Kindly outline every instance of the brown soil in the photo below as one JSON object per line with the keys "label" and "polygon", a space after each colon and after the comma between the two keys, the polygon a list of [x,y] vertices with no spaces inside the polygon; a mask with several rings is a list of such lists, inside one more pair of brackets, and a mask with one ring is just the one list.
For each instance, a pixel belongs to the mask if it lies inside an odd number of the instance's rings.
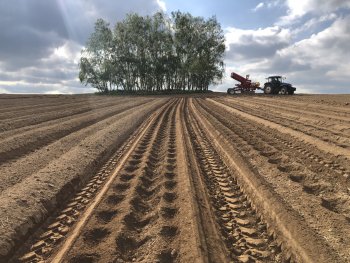
{"label": "brown soil", "polygon": [[0,200],[0,261],[27,262],[139,262],[350,262],[350,95],[232,96],[213,94],[209,96],[195,96],[118,98],[90,96],[1,96],[0,153],[0,175],[2,182]]}

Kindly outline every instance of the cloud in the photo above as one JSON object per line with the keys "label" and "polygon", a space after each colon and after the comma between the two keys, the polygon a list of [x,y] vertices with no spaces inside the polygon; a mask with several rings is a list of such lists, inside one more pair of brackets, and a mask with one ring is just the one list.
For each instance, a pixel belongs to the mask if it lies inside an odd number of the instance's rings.
{"label": "cloud", "polygon": [[326,1],[312,0],[306,0],[300,1],[290,0],[286,0],[285,4],[288,8],[287,15],[280,18],[277,24],[282,25],[287,25],[293,23],[308,13],[317,14],[317,15],[331,13],[343,8],[347,9],[350,8],[350,2],[347,0],[330,0]]}
{"label": "cloud", "polygon": [[[159,10],[166,10],[165,2],[161,0],[138,0],[118,1],[102,0],[98,1],[88,0],[78,0],[74,1],[64,0],[56,1],[28,0],[15,0],[11,1],[0,1],[0,92],[49,92],[51,86],[54,91],[62,93],[69,93],[68,85],[72,85],[71,90],[82,92],[84,87],[77,81],[80,52],[94,28],[94,22],[101,17],[113,25],[117,20],[121,20],[129,13],[133,12],[143,15],[150,15]],[[87,91],[92,91],[86,88]]]}
{"label": "cloud", "polygon": [[274,8],[280,6],[281,6],[281,4],[283,0],[275,0],[273,1],[260,2],[251,10],[254,12],[256,12],[264,8],[268,8],[269,9]]}
{"label": "cloud", "polygon": [[[350,51],[348,43],[350,43],[350,15],[337,17],[332,14],[313,18],[306,23],[305,30],[309,29],[321,21],[332,21],[331,24],[320,31],[295,42],[295,38],[300,31],[278,27],[278,26],[255,30],[249,30],[229,29],[226,34],[230,49],[226,52],[228,68],[226,75],[229,76],[230,71],[235,71],[242,75],[251,74],[252,78],[261,82],[269,75],[280,74],[288,77],[288,80],[296,86],[298,92],[331,93],[348,93],[348,80],[350,76]],[[235,82],[227,77],[221,86],[215,88],[221,90],[226,90],[227,86],[232,86]]]}
{"label": "cloud", "polygon": [[268,1],[268,3],[266,3],[267,7],[269,8],[273,8],[281,5],[281,3],[285,0],[276,0],[272,1]]}
{"label": "cloud", "polygon": [[9,93],[9,91],[3,88],[0,88],[0,94],[4,94]]}
{"label": "cloud", "polygon": [[258,3],[254,9],[252,9],[253,12],[257,12],[257,11],[265,6],[266,5],[262,2],[259,3],[259,5]]}
{"label": "cloud", "polygon": [[326,14],[321,16],[313,17],[310,19],[301,24],[299,27],[297,27],[292,31],[293,35],[297,35],[304,32],[308,32],[311,31],[319,26],[324,23],[336,20],[338,18],[336,14],[334,13],[329,13],[331,14]]}
{"label": "cloud", "polygon": [[291,38],[291,33],[288,29],[284,29],[277,26],[254,30],[244,30],[232,27],[227,28],[227,32],[225,35],[226,39],[226,43],[228,50],[226,53],[226,57],[228,61],[232,60],[236,61],[245,60],[260,60],[261,58],[273,56],[277,51],[289,45]]}
{"label": "cloud", "polygon": [[161,0],[157,0],[157,3],[160,8],[163,12],[166,12],[167,11],[166,4],[165,2]]}
{"label": "cloud", "polygon": [[317,62],[317,65],[326,65],[333,66],[339,64],[339,63],[348,61],[350,53],[348,46],[350,39],[350,15],[338,18],[334,21],[331,26],[316,34],[312,34],[310,38],[304,39],[287,48],[280,51],[280,55],[284,56],[286,55],[293,56],[303,61],[307,61],[314,60],[311,62]]}
{"label": "cloud", "polygon": [[[300,1],[288,0],[258,1],[253,13],[249,10],[251,16],[261,16],[261,13],[270,12],[276,16],[269,26],[262,28],[242,29],[237,25],[226,28],[226,77],[216,89],[224,89],[233,86],[234,82],[229,76],[231,70],[243,75],[251,74],[252,78],[263,82],[266,75],[282,73],[302,91],[347,91],[350,68],[350,51],[348,47],[350,42],[350,17],[349,12],[350,4],[349,0],[331,0],[327,1],[309,0]],[[127,13],[134,12],[144,15],[149,15],[157,11],[167,11],[166,0],[131,0],[127,1],[93,0],[64,0],[54,1],[32,0],[13,0],[11,1],[0,1],[0,92],[47,93],[51,92],[64,93],[94,92],[91,88],[82,86],[77,79],[80,52],[93,30],[96,18],[103,18],[112,25],[125,17]]]}

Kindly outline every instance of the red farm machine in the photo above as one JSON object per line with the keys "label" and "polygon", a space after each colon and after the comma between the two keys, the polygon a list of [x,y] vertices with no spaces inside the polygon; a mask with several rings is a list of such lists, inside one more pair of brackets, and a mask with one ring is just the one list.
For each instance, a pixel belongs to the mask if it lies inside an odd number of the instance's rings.
{"label": "red farm machine", "polygon": [[242,93],[255,93],[255,90],[260,89],[260,83],[258,82],[253,82],[249,79],[249,75],[247,75],[244,79],[244,77],[234,72],[231,73],[231,77],[239,82],[240,82],[240,84],[236,84],[235,87],[227,89],[227,93],[231,94]]}
{"label": "red farm machine", "polygon": [[229,88],[227,91],[228,94],[244,93],[247,94],[255,93],[255,91],[260,89],[264,91],[265,94],[280,94],[285,95],[287,94],[292,95],[296,89],[291,84],[283,82],[283,78],[280,76],[271,76],[266,79],[269,80],[265,83],[262,89],[259,82],[252,82],[249,78],[249,74],[244,79],[244,77],[234,72],[232,72],[230,77],[241,83],[235,85],[233,88]]}

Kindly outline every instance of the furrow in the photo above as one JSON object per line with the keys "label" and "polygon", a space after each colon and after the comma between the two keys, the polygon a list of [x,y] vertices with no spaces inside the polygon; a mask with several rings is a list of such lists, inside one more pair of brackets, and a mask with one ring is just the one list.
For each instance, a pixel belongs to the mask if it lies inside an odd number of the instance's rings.
{"label": "furrow", "polygon": [[283,126],[291,128],[295,130],[324,141],[325,142],[332,143],[340,147],[346,148],[350,148],[350,136],[349,132],[335,131],[333,128],[329,129],[323,127],[325,126],[318,126],[304,121],[294,120],[288,117],[283,116],[270,110],[268,111],[264,111],[260,109],[255,109],[252,107],[244,106],[239,103],[229,103],[223,100],[217,100],[221,103],[228,106],[233,108],[260,118],[266,120],[279,124]]}
{"label": "furrow", "polygon": [[[17,116],[21,114],[27,114],[28,111],[34,114],[38,112],[42,112],[44,110],[49,110],[54,107],[59,108],[63,106],[67,106],[84,101],[87,104],[89,100],[89,97],[82,96],[82,98],[78,98],[74,97],[70,99],[67,97],[63,97],[60,99],[54,98],[54,101],[50,101],[50,97],[45,97],[45,99],[35,98],[29,101],[25,98],[11,100],[11,104],[1,111],[0,115],[0,119],[7,118],[8,115],[15,115]],[[94,98],[93,102],[97,101]],[[100,99],[101,101],[104,99]]]}
{"label": "furrow", "polygon": [[143,101],[135,105],[127,105],[121,108],[120,107],[110,110],[99,110],[100,114],[94,113],[90,113],[89,115],[85,116],[73,118],[61,123],[56,123],[47,126],[34,129],[29,132],[8,138],[0,142],[1,147],[0,156],[0,164],[25,155],[30,152],[43,147],[44,146],[63,137],[92,125],[136,107],[146,104],[148,101]]}
{"label": "furrow", "polygon": [[283,98],[283,96],[273,96],[269,97],[256,97],[257,100],[262,101],[269,103],[277,103],[280,105],[284,105],[288,107],[302,108],[306,108],[311,110],[314,111],[328,113],[332,113],[336,115],[341,116],[349,117],[350,113],[350,109],[348,108],[340,107],[341,103],[339,102],[335,104],[338,106],[334,106],[323,104],[328,101],[326,100],[320,99],[320,101],[316,103],[308,100],[308,96],[295,96],[291,98]]}
{"label": "furrow", "polygon": [[[339,116],[336,114],[332,114],[328,111],[324,112],[318,109],[308,109],[304,107],[289,106],[285,104],[281,104],[280,102],[276,101],[271,101],[267,102],[261,101],[256,97],[254,97],[253,100],[250,98],[239,98],[238,100],[243,102],[250,106],[261,109],[261,106],[276,110],[276,111],[293,116],[295,118],[303,118],[308,115],[307,120],[312,120],[316,121],[321,118],[326,122],[330,120],[333,121],[342,123],[345,122],[350,122],[350,117],[343,116]],[[237,99],[233,100],[232,98],[226,98],[223,100],[232,101],[230,102],[237,101]]]}
{"label": "furrow", "polygon": [[[349,184],[348,177],[349,169],[347,161],[322,152],[317,148],[299,141],[292,137],[281,134],[267,127],[263,127],[252,121],[236,115],[230,117],[219,108],[210,103],[199,101],[197,108],[220,130],[224,137],[231,141],[234,148],[243,156],[247,163],[259,170],[261,175],[270,183],[273,188],[303,216],[310,227],[315,229],[326,240],[333,240],[327,244],[346,257],[350,256],[340,248],[350,246],[349,242],[344,242],[346,236],[350,234],[346,226],[349,219],[349,201],[348,190]],[[344,230],[340,232],[336,230],[340,226],[344,226]],[[324,218],[321,222],[318,217]]]}
{"label": "furrow", "polygon": [[[15,262],[17,257],[22,262],[40,262],[51,257],[50,261],[61,260],[55,254],[65,248],[67,241],[70,241],[71,232],[76,232],[80,234],[80,230],[83,226],[81,221],[90,218],[97,221],[103,227],[94,227],[91,229],[82,231],[81,236],[88,247],[96,247],[97,243],[102,241],[109,235],[109,231],[105,226],[113,220],[118,214],[118,205],[122,203],[125,199],[125,192],[129,189],[131,181],[135,177],[134,172],[139,168],[143,154],[149,143],[149,139],[154,132],[157,126],[157,121],[160,117],[159,113],[161,108],[156,116],[150,117],[151,123],[148,121],[144,122],[141,128],[132,135],[118,151],[101,169],[68,203],[63,209],[58,212],[56,217],[50,218],[46,223],[28,243],[23,247],[21,252],[14,257]],[[114,209],[100,210],[92,216],[96,206],[101,202]],[[116,170],[116,166],[120,167],[125,164],[120,177],[118,177],[119,182],[115,182]],[[135,149],[135,143],[139,146]]]}
{"label": "furrow", "polygon": [[[5,131],[6,132],[11,131],[11,136],[24,130],[32,129],[36,126],[50,121],[56,121],[63,122],[67,116],[71,118],[75,115],[79,115],[84,113],[91,112],[97,109],[101,109],[109,107],[112,107],[116,105],[120,106],[131,101],[129,100],[124,100],[120,102],[118,101],[103,101],[95,103],[90,105],[85,101],[67,106],[61,105],[56,107],[52,109],[40,109],[40,112],[27,112],[25,116],[18,116],[16,111],[16,117],[12,115],[7,120],[2,120],[0,127],[1,136],[3,139],[6,135]],[[23,127],[26,129],[19,129]]]}
{"label": "furrow", "polygon": [[282,260],[290,260],[290,256],[282,257],[281,248],[279,244],[275,242],[273,236],[269,236],[267,232],[266,225],[256,213],[251,204],[248,198],[241,190],[235,178],[235,174],[230,170],[220,158],[218,153],[206,137],[203,131],[198,128],[196,130],[189,124],[195,122],[192,116],[187,122],[189,132],[196,154],[196,158],[200,168],[202,179],[205,183],[216,219],[218,227],[218,231],[220,232],[229,253],[229,258],[235,262],[286,262]]}
{"label": "furrow", "polygon": [[[253,123],[246,120],[241,120],[237,115],[234,124],[227,120],[221,115],[217,113],[220,109],[214,106],[215,111],[211,111],[213,116],[225,126],[230,128],[234,132],[261,155],[267,157],[267,163],[277,167],[280,173],[284,173],[289,180],[302,184],[304,191],[319,197],[323,204],[326,204],[328,199],[332,200],[332,206],[328,205],[328,208],[345,216],[350,219],[350,212],[349,208],[350,200],[347,196],[348,188],[350,185],[348,179],[350,171],[348,164],[344,161],[340,162],[339,158],[332,157],[310,146],[286,136],[281,136],[270,129],[265,127],[258,128]],[[209,112],[209,108],[205,107],[206,111]]]}
{"label": "furrow", "polygon": [[[177,255],[177,249],[174,240],[179,232],[179,228],[173,222],[177,215],[178,207],[174,204],[177,197],[176,190],[176,179],[177,175],[175,171],[176,167],[175,138],[175,126],[174,122],[176,102],[165,114],[159,125],[158,131],[151,143],[146,137],[145,142],[150,143],[150,148],[147,152],[147,157],[145,162],[141,167],[136,185],[131,195],[130,208],[124,218],[122,227],[116,234],[116,256],[122,260],[127,261],[150,262],[175,262]],[[134,245],[130,247],[129,241]]]}
{"label": "furrow", "polygon": [[350,158],[350,151],[344,148],[322,140],[306,134],[289,127],[284,126],[280,124],[267,120],[261,118],[248,113],[233,108],[223,104],[209,98],[207,101],[223,108],[226,114],[234,114],[254,122],[261,127],[268,127],[276,130],[281,133],[286,134],[286,136],[291,136],[298,140],[303,141],[320,149],[321,151],[330,153],[336,156],[341,155],[348,159]]}

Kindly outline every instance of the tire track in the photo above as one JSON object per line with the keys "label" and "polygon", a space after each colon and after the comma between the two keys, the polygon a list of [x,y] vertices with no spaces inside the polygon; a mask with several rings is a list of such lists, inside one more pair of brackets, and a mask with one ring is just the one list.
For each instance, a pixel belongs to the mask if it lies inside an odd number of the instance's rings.
{"label": "tire track", "polygon": [[207,188],[212,207],[215,213],[218,229],[229,253],[229,258],[235,262],[285,262],[291,259],[289,255],[283,259],[281,251],[281,246],[274,241],[274,237],[268,235],[266,225],[256,213],[247,197],[241,190],[235,178],[235,176],[220,158],[219,155],[206,137],[203,131],[198,128],[195,130],[194,125],[195,121],[192,116],[186,121],[192,144],[193,148],[194,146],[197,161],[199,165],[203,181]]}
{"label": "tire track", "polygon": [[[222,124],[231,129],[249,144],[262,155],[267,157],[269,163],[276,164],[281,172],[294,172],[290,177],[291,180],[296,182],[307,183],[304,177],[308,176],[298,173],[311,174],[318,174],[332,183],[332,189],[337,188],[340,179],[344,184],[340,191],[347,191],[346,185],[349,171],[346,162],[340,162],[339,158],[331,158],[327,155],[307,145],[291,139],[288,140],[289,137],[276,135],[270,136],[274,131],[268,128],[263,127],[259,129],[254,127],[254,123],[247,121],[242,122],[238,117],[237,122],[233,125],[219,115],[214,113],[215,118],[221,122]],[[291,164],[289,160],[299,163],[301,165]],[[339,176],[330,177],[329,174],[335,174]],[[206,111],[209,111],[208,107],[205,107]],[[290,149],[286,152],[286,147]],[[319,165],[323,166],[321,170]],[[244,133],[240,131],[245,131]]]}
{"label": "tire track", "polygon": [[[350,208],[349,210],[350,199],[348,196],[348,187],[350,187],[350,183],[348,179],[350,172],[348,165],[344,161],[343,165],[339,164],[338,158],[330,158],[316,149],[313,149],[309,146],[294,140],[286,140],[285,137],[277,135],[271,136],[275,131],[264,127],[254,127],[254,123],[247,121],[241,121],[237,115],[234,125],[217,112],[221,110],[218,107],[212,106],[213,112],[201,103],[200,105],[208,112],[212,112],[212,115],[225,126],[230,128],[234,132],[249,145],[259,152],[260,155],[267,157],[269,163],[276,166],[280,173],[284,173],[291,180],[302,184],[304,191],[319,197],[324,207],[338,213],[342,214],[350,220]],[[329,174],[335,174],[338,176],[329,176]]]}
{"label": "tire track", "polygon": [[[336,155],[338,147],[331,147],[313,136],[291,130],[296,124],[292,114],[285,114],[281,117],[272,112],[273,117],[282,124],[274,123],[275,119],[264,120],[254,115],[259,109],[249,109],[250,102],[240,102],[232,106],[233,100],[217,98],[207,99],[199,95],[199,98],[173,98],[162,104],[156,103],[151,105],[161,105],[122,146],[76,195],[43,224],[13,258],[11,262],[80,262],[155,262],[159,263],[204,262],[348,262],[350,258],[349,224],[350,220],[350,167],[347,155],[342,156]],[[103,130],[92,134],[95,140],[103,137],[116,128],[116,115],[83,129],[86,133],[93,132],[102,123]],[[127,124],[130,116],[137,117],[138,113],[126,116],[122,126]],[[148,104],[139,103],[140,110]],[[110,123],[115,126],[106,128]],[[63,137],[56,142],[63,142]],[[77,153],[84,153],[84,148]],[[288,119],[289,125],[283,120]],[[140,123],[144,118],[139,117]]]}
{"label": "tire track", "polygon": [[[199,101],[199,108],[203,108],[205,116],[232,142],[237,151],[242,153],[247,162],[258,168],[268,177],[267,180],[278,185],[285,185],[282,189],[285,195],[293,195],[286,198],[286,200],[295,200],[296,197],[289,191],[290,185],[284,178],[301,185],[301,189],[305,194],[300,196],[309,201],[304,203],[301,198],[294,204],[295,208],[307,217],[307,221],[323,236],[328,240],[333,240],[328,244],[345,257],[350,257],[342,248],[346,247],[350,247],[350,242],[345,241],[348,234],[350,234],[346,226],[349,219],[349,203],[350,203],[348,191],[349,183],[347,174],[349,173],[347,162],[343,162],[343,166],[339,164],[339,158],[334,157],[330,160],[330,156],[320,152],[317,148],[295,140],[291,137],[276,133],[273,129],[259,126],[254,122],[246,119],[242,119],[239,115],[233,115],[236,121],[232,122],[217,106]],[[321,220],[315,220],[315,214],[325,219]],[[342,231],[337,231],[338,226],[344,226]],[[307,196],[308,195],[315,196],[317,199]],[[322,207],[330,211],[322,211]],[[271,173],[274,173],[270,176],[267,175]],[[326,231],[330,229],[334,229],[331,231]]]}
{"label": "tire track", "polygon": [[[132,195],[130,212],[124,218],[123,225],[117,234],[116,241],[117,258],[118,257],[127,262],[133,261],[170,263],[175,262],[177,255],[177,251],[172,242],[179,232],[178,226],[173,222],[176,217],[178,209],[174,203],[177,197],[176,190],[177,181],[176,180],[177,175],[175,172],[176,166],[175,121],[175,112],[178,102],[166,112],[150,149],[145,164],[142,169],[141,175],[138,179]],[[152,245],[152,251],[149,250]],[[165,163],[161,161],[165,159]]]}
{"label": "tire track", "polygon": [[[171,246],[179,231],[176,225],[169,224],[169,220],[161,228],[163,215],[176,217],[177,207],[168,208],[168,203],[176,202],[176,194],[171,192],[176,189],[175,172],[176,167],[172,159],[164,163],[160,160],[169,152],[173,152],[174,148],[172,137],[172,131],[167,132],[171,126],[170,118],[174,118],[175,110],[172,103],[163,113],[154,126],[145,135],[128,160],[118,178],[113,184],[105,200],[110,205],[114,203],[113,209],[106,209],[106,205],[103,201],[103,209],[98,211],[93,219],[94,223],[84,231],[77,243],[82,245],[76,253],[70,251],[69,262],[79,262],[88,258],[93,262],[99,259],[108,262],[114,261],[109,257],[118,255],[122,258],[136,257],[140,255],[147,258],[143,262],[154,262],[154,258],[162,262],[169,262],[177,257],[177,250]],[[150,254],[149,246],[152,246],[154,253]],[[109,218],[111,210],[114,211],[110,222]],[[116,227],[115,222],[123,222],[120,226]],[[100,227],[101,222],[107,223]],[[108,251],[106,254],[101,251]]]}
{"label": "tire track", "polygon": [[[0,261],[5,259],[13,253],[18,245],[22,244],[25,239],[41,224],[53,213],[65,203],[71,195],[75,193],[102,165],[122,144],[133,132],[139,128],[149,115],[153,115],[169,100],[163,99],[159,99],[158,101],[154,101],[142,107],[142,112],[132,112],[113,122],[97,131],[91,136],[79,142],[79,144],[68,151],[63,153],[49,163],[38,172],[25,179],[0,197],[1,201],[0,211],[1,217],[0,221],[5,224],[0,230],[1,236],[3,237],[0,241]],[[9,222],[3,221],[8,214]]]}
{"label": "tire track", "polygon": [[[112,182],[118,168],[113,172],[115,166],[120,163],[125,163],[125,157],[130,155],[135,143],[141,140],[138,138],[144,134],[143,130],[147,129],[147,125],[151,127],[145,137],[150,136],[153,132],[155,127],[154,122],[148,125],[146,121],[138,131],[132,136],[128,140],[124,145],[101,169],[72,199],[58,214],[58,216],[50,220],[36,238],[36,242],[30,241],[25,247],[21,254],[15,255],[14,261],[19,257],[19,261],[24,262],[39,262],[50,257],[50,255],[57,252],[61,242],[68,233],[76,231],[77,225],[81,225],[81,220],[87,220],[87,213],[93,209],[98,204],[98,198],[102,197],[105,190]],[[84,234],[84,240],[91,245],[96,245],[96,242],[103,240],[110,233],[104,228],[97,228]],[[122,193],[128,189],[129,184],[126,182],[114,184],[115,191],[122,194],[109,195],[106,200],[111,205],[116,205],[122,202],[125,196]],[[117,210],[100,211],[96,216],[106,224],[114,218],[117,214]],[[135,168],[136,163],[140,156],[137,153],[132,156],[131,165],[125,166],[125,172],[133,172]],[[132,174],[123,174],[120,180],[127,181],[133,178]],[[24,254],[25,249],[30,251]],[[160,119],[158,114],[156,118]],[[136,152],[141,149],[137,149]],[[98,191],[102,188],[102,191]]]}

